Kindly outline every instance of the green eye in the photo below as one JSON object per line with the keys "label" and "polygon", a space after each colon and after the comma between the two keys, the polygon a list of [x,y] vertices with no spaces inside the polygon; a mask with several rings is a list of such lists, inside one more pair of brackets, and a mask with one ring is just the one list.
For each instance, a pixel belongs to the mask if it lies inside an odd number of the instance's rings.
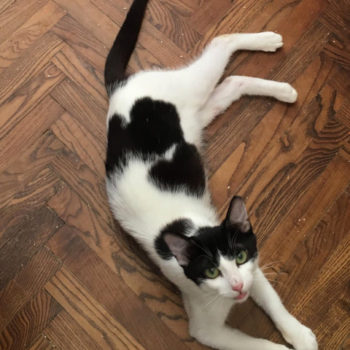
{"label": "green eye", "polygon": [[205,270],[205,274],[208,278],[213,279],[217,278],[218,277],[220,273],[218,269],[214,267],[210,268],[209,268]]}
{"label": "green eye", "polygon": [[247,260],[248,256],[248,252],[245,250],[240,251],[237,255],[235,260],[238,265],[244,264]]}

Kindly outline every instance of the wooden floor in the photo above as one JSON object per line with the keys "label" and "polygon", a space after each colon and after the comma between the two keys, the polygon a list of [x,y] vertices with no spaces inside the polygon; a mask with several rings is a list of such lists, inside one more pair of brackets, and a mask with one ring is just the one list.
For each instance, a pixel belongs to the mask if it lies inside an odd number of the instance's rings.
{"label": "wooden floor", "polygon": [[[159,273],[140,249],[114,222],[107,203],[104,184],[105,124],[107,101],[102,79],[105,56],[132,0],[0,0],[0,340],[0,349],[121,349],[156,350],[205,349],[188,336],[187,320],[178,291]],[[297,104],[288,105],[265,98],[242,98],[208,128],[206,156],[214,202],[222,215],[233,193],[246,198],[258,238],[262,262],[267,274],[290,311],[316,332],[322,350],[347,350],[350,346],[350,1],[344,0],[151,0],[137,50],[130,64],[130,71],[153,67],[178,66],[200,52],[201,48],[216,35],[234,31],[249,32],[272,30],[284,35],[285,47],[277,53],[240,53],[235,55],[226,73],[243,74],[291,82],[299,92]],[[250,334],[283,342],[270,321],[253,303],[248,302],[234,310],[229,322]]]}

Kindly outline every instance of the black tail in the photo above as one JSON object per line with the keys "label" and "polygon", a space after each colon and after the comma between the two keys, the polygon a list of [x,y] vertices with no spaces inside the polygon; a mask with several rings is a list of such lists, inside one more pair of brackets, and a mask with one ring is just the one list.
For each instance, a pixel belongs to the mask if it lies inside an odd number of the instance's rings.
{"label": "black tail", "polygon": [[114,86],[122,81],[126,78],[125,71],[131,55],[134,50],[140,30],[148,0],[134,0],[123,24],[118,34],[108,55],[105,65],[104,77],[105,79],[105,84],[108,94],[110,94]]}

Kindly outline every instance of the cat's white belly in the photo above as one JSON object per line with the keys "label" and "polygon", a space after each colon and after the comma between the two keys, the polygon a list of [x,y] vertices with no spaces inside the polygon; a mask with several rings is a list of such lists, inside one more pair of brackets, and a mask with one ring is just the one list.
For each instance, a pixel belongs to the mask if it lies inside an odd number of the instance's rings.
{"label": "cat's white belly", "polygon": [[107,181],[107,191],[111,207],[114,215],[125,229],[137,239],[140,243],[144,245],[151,254],[154,250],[154,239],[159,233],[161,229],[174,220],[181,218],[190,218],[193,222],[199,226],[212,226],[217,224],[217,220],[215,211],[210,204],[210,197],[207,191],[202,198],[190,196],[180,189],[177,192],[160,190],[148,177],[148,171],[151,164],[136,158],[129,160],[127,165],[123,170],[122,176],[116,172]]}

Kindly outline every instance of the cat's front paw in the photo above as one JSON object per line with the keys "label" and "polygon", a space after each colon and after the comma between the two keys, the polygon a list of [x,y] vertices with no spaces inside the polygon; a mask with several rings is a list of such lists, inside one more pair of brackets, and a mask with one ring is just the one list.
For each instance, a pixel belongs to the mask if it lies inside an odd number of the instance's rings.
{"label": "cat's front paw", "polygon": [[316,337],[312,331],[308,328],[300,323],[296,319],[290,327],[286,331],[282,332],[283,337],[285,338],[288,343],[292,344],[295,350],[318,350],[318,346]]}

